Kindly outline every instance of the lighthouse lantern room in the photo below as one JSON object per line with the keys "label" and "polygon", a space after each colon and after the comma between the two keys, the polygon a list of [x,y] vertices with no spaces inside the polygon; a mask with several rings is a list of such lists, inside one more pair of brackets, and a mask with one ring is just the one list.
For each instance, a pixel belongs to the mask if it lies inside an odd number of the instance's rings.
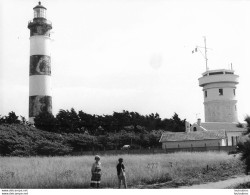
{"label": "lighthouse lantern room", "polygon": [[40,1],[38,6],[37,4],[37,6],[33,8],[34,10],[34,18],[46,18],[46,8],[40,4],[42,3]]}

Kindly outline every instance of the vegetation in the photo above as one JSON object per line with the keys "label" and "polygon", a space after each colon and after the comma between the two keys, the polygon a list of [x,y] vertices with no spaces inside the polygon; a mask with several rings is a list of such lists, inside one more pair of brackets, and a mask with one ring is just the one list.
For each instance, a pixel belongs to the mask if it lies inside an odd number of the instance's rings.
{"label": "vegetation", "polygon": [[[17,124],[22,123],[20,122],[22,121],[18,120],[18,116],[16,116],[16,115],[13,111],[9,113],[8,116],[5,116],[1,117],[0,115],[0,124]],[[23,123],[25,121],[24,117],[21,116],[22,120]]]}
{"label": "vegetation", "polygon": [[60,110],[56,117],[49,113],[41,113],[34,119],[35,127],[27,122],[23,116],[20,121],[14,112],[10,112],[8,116],[0,117],[0,155],[7,156],[21,156],[44,155],[66,155],[75,152],[98,150],[110,150],[119,149],[124,145],[130,144],[132,149],[146,148],[150,147],[153,148],[160,147],[159,139],[164,130],[183,131],[185,127],[185,120],[181,120],[175,112],[174,116],[170,119],[166,119],[162,120],[158,114],[154,114],[143,116],[138,113],[134,112],[123,111],[122,113],[115,112],[111,115],[100,116],[87,114],[81,111],[77,112],[73,109],[69,110]]}
{"label": "vegetation", "polygon": [[236,127],[240,128],[244,128],[244,125],[242,123],[238,122],[236,126]]}
{"label": "vegetation", "polygon": [[68,155],[74,152],[90,151],[95,150],[95,151],[106,150],[112,150],[120,148],[124,145],[132,143],[133,149],[137,147],[160,147],[159,139],[161,134],[159,131],[153,131],[149,133],[143,134],[138,134],[131,132],[122,131],[118,133],[108,133],[110,134],[96,136],[85,133],[86,134],[76,133],[59,133],[51,132],[40,130],[34,127],[21,124],[4,124],[0,126],[0,155],[5,156],[21,156],[44,155],[48,155],[52,156],[59,155]]}
{"label": "vegetation", "polygon": [[244,162],[245,166],[245,174],[247,174],[247,176],[250,170],[250,137],[249,139],[250,133],[250,118],[248,115],[245,119],[245,120],[247,124],[247,132],[243,138],[241,138],[241,141],[237,144],[238,152],[242,153],[241,154],[240,159]]}
{"label": "vegetation", "polygon": [[[181,120],[176,113],[171,119],[161,119],[158,113],[144,116],[137,113],[125,111],[121,113],[114,112],[113,115],[108,115],[100,116],[87,114],[81,111],[77,112],[73,109],[69,110],[61,110],[55,117],[51,114],[46,113],[42,113],[35,118],[35,126],[28,123],[23,116],[20,121],[14,112],[10,112],[8,116],[0,117],[0,153],[1,157],[0,172],[0,188],[89,188],[90,172],[90,168],[93,161],[93,156],[70,157],[64,155],[70,155],[74,152],[97,150],[109,150],[120,148],[124,145],[129,144],[134,148],[160,147],[159,139],[163,131],[169,130],[177,132],[184,131],[185,120]],[[152,184],[166,182],[168,187],[176,187],[182,185],[189,185],[221,180],[234,175],[242,174],[244,167],[248,167],[250,146],[249,142],[242,142],[239,148],[242,154],[240,159],[225,153],[208,152],[204,153],[185,153],[146,155],[121,155],[125,160],[128,184],[130,188],[143,188]],[[101,159],[103,167],[102,188],[115,188],[117,180],[115,169],[118,157],[116,156],[102,156]],[[56,157],[29,157],[31,156],[58,156]],[[10,156],[30,156],[28,157],[8,157]]]}
{"label": "vegetation", "polygon": [[47,112],[44,112],[40,114],[36,117],[34,119],[35,126],[39,129],[41,129],[47,131],[52,131],[50,132],[56,131],[56,126],[57,122],[55,118],[52,114]]}
{"label": "vegetation", "polygon": [[[242,174],[242,164],[240,160],[232,155],[228,155],[222,152],[191,153],[181,152],[183,153],[166,154],[144,155],[101,156],[102,170],[102,175],[101,188],[117,188],[117,179],[115,166],[116,166],[118,158],[123,157],[126,170],[126,175],[129,188],[152,188],[151,184],[166,182],[166,187],[176,187],[182,185],[189,185],[221,180],[231,176]],[[0,171],[0,188],[85,188],[89,188],[90,178],[90,172],[91,166],[94,161],[94,156],[89,156],[69,157],[66,156],[62,157],[32,157],[28,158],[20,157],[1,157]]]}
{"label": "vegetation", "polygon": [[250,134],[250,116],[246,116],[245,121],[247,124],[247,130],[246,134]]}
{"label": "vegetation", "polygon": [[[96,135],[119,132],[123,130],[136,132],[137,133],[149,132],[153,130],[161,130],[178,132],[185,131],[185,119],[181,120],[176,112],[171,119],[161,119],[158,113],[144,116],[136,112],[122,111],[124,112],[114,112],[113,115],[103,115],[103,116],[87,114],[82,111],[76,112],[73,108],[70,110],[60,110],[56,117],[51,114],[46,113],[42,113],[35,118],[35,126],[39,128],[47,131],[71,133],[85,133],[87,132],[92,135]],[[101,130],[103,131],[98,131],[99,126]]]}
{"label": "vegetation", "polygon": [[235,185],[229,188],[238,189],[250,189],[250,182],[249,181],[247,182]]}
{"label": "vegetation", "polygon": [[238,143],[238,149],[241,153],[241,157],[240,158],[245,164],[245,172],[247,176],[248,174],[248,173],[250,170],[250,142],[249,140],[245,142],[242,142]]}
{"label": "vegetation", "polygon": [[72,151],[72,147],[71,147],[66,143],[64,138],[60,134],[52,133],[47,132],[36,129],[36,128],[21,124],[4,124],[0,126],[0,155],[7,156],[19,156],[42,155],[63,155],[68,154]]}

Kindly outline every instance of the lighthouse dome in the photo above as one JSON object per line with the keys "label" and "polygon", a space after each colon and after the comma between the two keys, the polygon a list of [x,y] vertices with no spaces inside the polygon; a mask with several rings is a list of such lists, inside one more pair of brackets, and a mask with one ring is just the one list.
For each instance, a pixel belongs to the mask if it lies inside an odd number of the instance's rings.
{"label": "lighthouse dome", "polygon": [[42,6],[40,1],[39,1],[37,6],[36,6],[32,9],[38,9],[39,8],[46,9],[43,5]]}

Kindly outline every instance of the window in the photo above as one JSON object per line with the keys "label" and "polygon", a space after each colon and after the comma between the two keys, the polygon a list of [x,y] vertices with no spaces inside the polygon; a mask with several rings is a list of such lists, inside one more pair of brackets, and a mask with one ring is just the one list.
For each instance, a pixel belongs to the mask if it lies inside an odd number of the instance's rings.
{"label": "window", "polygon": [[194,126],[193,131],[197,131],[197,128],[195,127]]}
{"label": "window", "polygon": [[34,14],[34,18],[37,18],[37,11],[35,9]]}
{"label": "window", "polygon": [[209,73],[209,75],[214,75],[223,74],[223,72],[211,72],[213,73]]}
{"label": "window", "polygon": [[233,91],[234,97],[236,94],[236,92],[234,88]]}
{"label": "window", "polygon": [[219,95],[222,96],[223,94],[223,89],[219,89]]}
{"label": "window", "polygon": [[237,111],[237,106],[235,104],[235,111]]}
{"label": "window", "polygon": [[36,8],[34,11],[34,18],[46,18],[46,13],[45,9],[41,8]]}
{"label": "window", "polygon": [[205,89],[204,93],[206,99],[207,96],[207,91]]}

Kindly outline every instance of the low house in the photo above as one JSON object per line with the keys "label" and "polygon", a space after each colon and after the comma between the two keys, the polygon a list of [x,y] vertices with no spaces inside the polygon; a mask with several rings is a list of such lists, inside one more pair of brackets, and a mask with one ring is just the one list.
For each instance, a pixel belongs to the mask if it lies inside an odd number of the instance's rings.
{"label": "low house", "polygon": [[193,124],[190,128],[190,132],[209,131],[215,131],[222,130],[226,131],[227,136],[228,140],[227,142],[229,146],[231,146],[236,145],[239,139],[243,134],[245,132],[246,132],[245,124],[243,124],[243,127],[239,127],[237,124],[239,123],[220,122],[201,122],[201,120],[199,118],[196,123]]}
{"label": "low house", "polygon": [[183,148],[198,147],[219,146],[226,146],[227,144],[227,136],[225,131],[223,130],[220,130],[216,131],[206,131],[186,132],[176,132],[178,133],[171,132],[167,132],[163,133],[160,139],[161,144],[162,142],[162,147],[163,149],[174,148]]}

